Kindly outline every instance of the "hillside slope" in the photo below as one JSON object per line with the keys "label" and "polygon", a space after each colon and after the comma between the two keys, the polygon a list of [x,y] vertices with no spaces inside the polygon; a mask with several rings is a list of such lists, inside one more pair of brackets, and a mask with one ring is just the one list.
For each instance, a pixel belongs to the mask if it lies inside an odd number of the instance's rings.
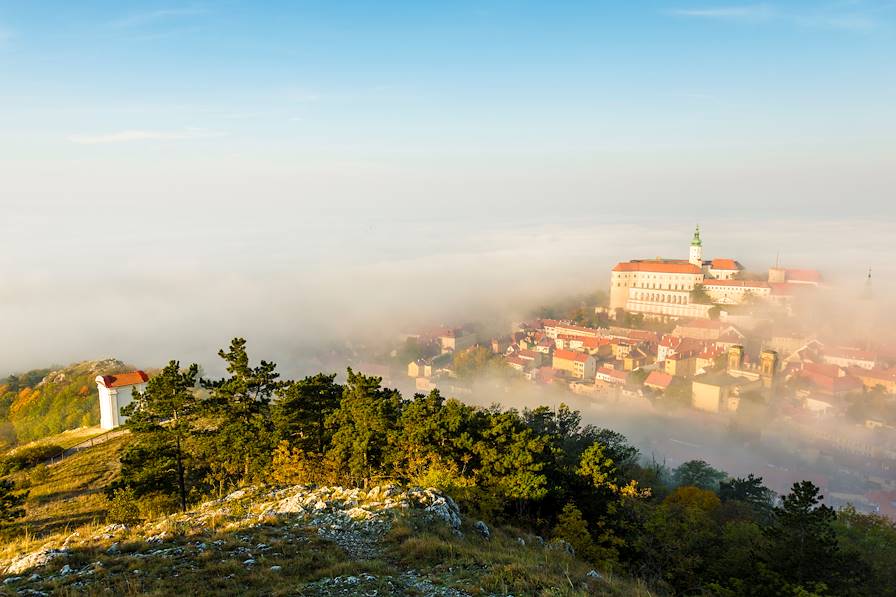
{"label": "hillside slope", "polygon": [[77,363],[55,370],[35,370],[23,374],[8,376],[0,385],[0,442],[6,447],[27,442],[70,429],[95,425],[99,424],[99,406],[95,379],[97,375],[123,372],[133,368],[116,359],[103,359]]}
{"label": "hillside slope", "polygon": [[352,595],[461,597],[467,595],[648,595],[647,591],[627,582],[603,577],[568,552],[562,543],[551,543],[512,529],[490,529],[481,522],[463,519],[453,501],[437,490],[386,486],[365,490],[328,487],[296,486],[277,490],[246,488],[182,514],[128,527],[120,524],[87,526],[40,540],[23,540],[2,554],[5,588],[21,594],[141,594],[160,595],[212,593],[226,595]]}

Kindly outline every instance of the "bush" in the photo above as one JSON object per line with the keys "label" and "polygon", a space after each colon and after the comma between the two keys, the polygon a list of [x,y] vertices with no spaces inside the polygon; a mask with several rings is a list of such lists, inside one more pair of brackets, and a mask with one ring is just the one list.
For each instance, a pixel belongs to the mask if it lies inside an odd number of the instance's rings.
{"label": "bush", "polygon": [[107,520],[114,523],[126,524],[130,525],[140,522],[141,518],[139,504],[135,496],[134,490],[130,488],[119,488],[114,491],[112,496],[109,500],[109,507],[107,513]]}
{"label": "bush", "polygon": [[8,455],[0,463],[0,474],[6,474],[30,468],[42,463],[51,458],[61,454],[65,451],[61,446],[54,444],[40,444],[34,446],[23,448]]}

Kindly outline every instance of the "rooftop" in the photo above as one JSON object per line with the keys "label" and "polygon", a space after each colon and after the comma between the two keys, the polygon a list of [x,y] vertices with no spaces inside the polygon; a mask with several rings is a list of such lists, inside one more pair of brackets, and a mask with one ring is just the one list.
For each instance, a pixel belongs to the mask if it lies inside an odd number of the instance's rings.
{"label": "rooftop", "polygon": [[98,376],[96,379],[97,383],[101,383],[107,388],[116,388],[137,385],[147,382],[149,378],[147,374],[141,370],[131,372],[111,375]]}

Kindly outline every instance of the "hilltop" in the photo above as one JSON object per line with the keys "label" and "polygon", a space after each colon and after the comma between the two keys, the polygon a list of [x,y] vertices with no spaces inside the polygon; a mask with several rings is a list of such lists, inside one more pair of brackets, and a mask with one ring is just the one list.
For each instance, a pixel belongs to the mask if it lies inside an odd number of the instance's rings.
{"label": "hilltop", "polygon": [[123,372],[133,368],[117,359],[108,358],[80,362],[64,367],[49,369],[38,369],[15,375],[10,375],[0,383],[0,444],[8,447],[28,442],[74,428],[91,426],[99,424],[99,407],[95,379],[97,375]]}
{"label": "hilltop", "polygon": [[647,591],[636,584],[603,576],[575,557],[567,542],[551,542],[514,528],[492,528],[484,522],[463,518],[455,502],[440,490],[402,487],[392,484],[366,490],[302,485],[278,489],[250,487],[202,504],[188,512],[137,524],[94,524],[39,540],[24,540],[7,550],[0,563],[5,571],[4,586],[21,594],[183,594],[262,595],[295,594],[311,596],[349,595],[463,597],[469,595],[549,594],[556,595],[648,595]]}

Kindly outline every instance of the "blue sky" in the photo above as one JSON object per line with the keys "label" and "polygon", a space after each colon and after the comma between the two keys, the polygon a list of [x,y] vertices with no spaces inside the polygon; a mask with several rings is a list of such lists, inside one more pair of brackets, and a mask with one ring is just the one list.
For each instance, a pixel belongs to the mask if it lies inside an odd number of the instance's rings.
{"label": "blue sky", "polygon": [[[286,296],[335,295],[345,287],[311,274],[355,267],[391,272],[396,286],[414,286],[402,273],[430,271],[434,290],[441,280],[457,289],[468,275],[490,293],[489,279],[469,273],[477,263],[514,273],[491,281],[506,288],[545,273],[582,288],[606,285],[605,269],[614,259],[677,254],[699,220],[714,254],[733,255],[759,271],[781,251],[793,264],[847,272],[893,267],[892,232],[896,178],[896,0],[832,0],[750,3],[698,0],[595,2],[26,2],[0,1],[0,273],[18,282],[0,289],[0,322],[12,340],[25,342],[37,324],[70,340],[63,354],[84,355],[76,339],[107,314],[152,322],[153,329],[178,330],[209,302],[204,292],[227,279],[230,288],[258,287],[258,301],[273,291],[259,272],[288,277]],[[117,276],[127,281],[91,311],[82,311],[91,288]],[[246,315],[254,301],[232,292],[233,313]],[[0,355],[16,363],[25,351]],[[83,301],[72,311],[70,290]],[[591,260],[585,276],[579,259]]]}
{"label": "blue sky", "polygon": [[301,2],[140,3],[0,2],[0,56],[3,129],[16,138],[18,149],[69,156],[83,144],[123,145],[166,140],[170,150],[190,154],[198,147],[263,155],[289,148],[341,153],[437,152],[468,154],[473,144],[479,151],[553,153],[719,148],[816,147],[818,143],[846,143],[869,149],[887,142],[894,129],[894,2],[852,1],[727,4],[663,2]]}

